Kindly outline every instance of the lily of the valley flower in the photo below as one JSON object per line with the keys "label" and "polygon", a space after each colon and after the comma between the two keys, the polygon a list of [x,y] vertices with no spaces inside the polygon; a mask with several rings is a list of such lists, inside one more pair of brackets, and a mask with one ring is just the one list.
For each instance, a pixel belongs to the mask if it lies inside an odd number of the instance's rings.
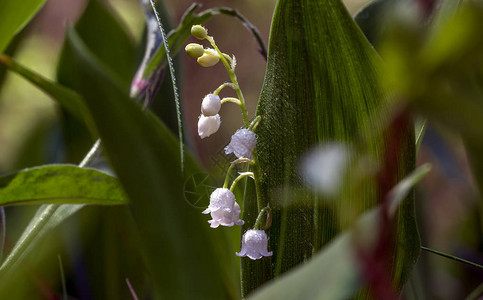
{"label": "lily of the valley flower", "polygon": [[268,252],[268,239],[267,235],[264,230],[259,230],[251,229],[246,231],[242,238],[242,244],[241,251],[235,254],[240,257],[244,257],[248,256],[250,259],[254,260],[259,259],[265,256],[265,257],[272,256],[273,252],[272,251]]}
{"label": "lily of the valley flower", "polygon": [[218,131],[219,128],[221,123],[221,119],[219,115],[217,114],[213,116],[204,116],[203,114],[199,117],[198,126],[198,133],[199,135],[202,139],[208,137],[214,133]]}
{"label": "lily of the valley flower", "polygon": [[213,94],[209,94],[204,97],[204,98],[202,102],[201,109],[202,114],[205,116],[212,116],[217,115],[221,107],[221,100],[219,96]]}
{"label": "lily of the valley flower", "polygon": [[208,221],[210,223],[210,227],[216,228],[220,225],[224,226],[243,225],[244,221],[238,218],[241,211],[240,206],[236,202],[235,195],[229,189],[223,188],[218,188],[211,194],[210,199],[210,203],[207,209],[202,212],[204,214],[210,213],[213,219]]}
{"label": "lily of the valley flower", "polygon": [[238,158],[247,158],[252,159],[252,154],[256,144],[256,134],[252,131],[244,128],[236,131],[234,135],[233,135],[229,144],[225,149],[226,154],[234,153]]}

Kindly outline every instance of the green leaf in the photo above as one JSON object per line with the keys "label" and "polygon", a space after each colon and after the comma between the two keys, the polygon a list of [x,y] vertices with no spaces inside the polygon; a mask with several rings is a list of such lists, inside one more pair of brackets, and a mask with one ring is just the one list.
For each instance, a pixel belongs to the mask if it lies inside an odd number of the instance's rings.
{"label": "green leaf", "polygon": [[[130,205],[133,216],[139,228],[141,244],[145,263],[149,271],[158,298],[181,299],[203,298],[212,299],[239,298],[236,286],[235,259],[223,230],[213,230],[209,228],[206,217],[201,214],[202,208],[194,208],[183,195],[184,184],[188,179],[182,177],[179,159],[179,145],[168,129],[161,124],[152,114],[143,112],[139,104],[128,97],[110,76],[98,63],[74,31],[69,31],[67,42],[74,51],[75,65],[79,73],[80,85],[84,98],[99,131],[104,148],[120,181],[131,200]],[[201,172],[192,159],[187,155],[185,172],[187,176]]]}
{"label": "green leaf", "polygon": [[36,86],[43,91],[53,99],[61,106],[68,111],[80,121],[84,121],[89,129],[90,128],[91,132],[95,132],[92,121],[82,100],[80,95],[74,91],[64,86],[52,81],[33,71],[19,64],[9,57],[4,55],[0,55],[0,62],[4,65],[11,71],[16,73]]}
{"label": "green leaf", "polygon": [[[400,136],[376,134],[390,122],[385,108],[386,102],[379,78],[380,59],[339,0],[320,1],[306,0],[279,0],[276,7],[271,29],[267,70],[257,112],[261,119],[257,132],[258,136],[257,149],[260,167],[260,192],[262,204],[269,204],[273,212],[270,234],[270,248],[274,253],[273,257],[254,262],[242,260],[243,295],[270,279],[302,263],[353,221],[353,217],[377,204],[385,191],[375,179],[333,205],[328,205],[319,197],[306,193],[299,196],[304,203],[314,203],[310,206],[281,205],[285,200],[297,202],[292,199],[284,199],[280,192],[281,187],[299,187],[303,185],[297,172],[299,159],[307,150],[319,143],[333,141],[343,142],[356,149],[356,155],[366,155],[381,164],[385,164],[390,137],[400,146],[394,156],[397,161],[391,162],[385,176],[392,186],[414,168],[414,130],[411,124],[403,123],[400,127],[402,131]],[[413,200],[408,200],[402,207],[399,218],[399,233],[398,266],[395,271],[394,280],[398,286],[404,281],[419,252],[419,240],[415,222]],[[256,210],[246,205],[243,213],[247,216],[244,231],[253,225],[257,214]],[[263,274],[259,279],[251,274]],[[256,202],[252,194],[249,202]],[[344,208],[350,208],[353,213],[348,213]]]}
{"label": "green leaf", "polygon": [[135,68],[135,46],[133,38],[130,36],[125,26],[106,1],[90,0],[81,17],[77,22],[75,26],[77,32],[83,41],[90,50],[99,60],[103,65],[111,70],[122,80],[123,86],[127,88],[134,74]]}
{"label": "green leaf", "polygon": [[[87,5],[82,15],[75,26],[82,40],[97,59],[101,67],[106,69],[122,88],[127,91],[134,73],[135,51],[133,39],[128,34],[123,23],[121,23],[118,17],[105,1],[94,0],[90,0]],[[62,110],[61,113],[65,150],[66,161],[74,163],[78,163],[82,158],[85,153],[93,143],[93,137],[92,132],[87,131],[84,125],[72,117],[71,113]],[[57,81],[81,94],[78,82],[79,82],[77,71],[73,65],[71,49],[64,42],[57,68]]]}
{"label": "green leaf", "polygon": [[76,203],[104,205],[113,205],[126,204],[127,200],[117,180],[111,176],[96,170],[82,168],[72,165],[50,165],[39,167],[26,169],[7,175],[0,177],[0,205],[37,204],[72,204]]}
{"label": "green leaf", "polygon": [[21,30],[43,5],[47,0],[28,0],[24,1],[10,0],[0,0],[0,26],[1,30],[0,37],[0,53],[4,53],[3,52],[13,37]]}
{"label": "green leaf", "polygon": [[42,205],[38,210],[36,214],[31,221],[3,263],[0,268],[0,282],[5,282],[7,277],[15,270],[18,265],[30,252],[34,250],[40,241],[53,229],[84,206],[83,204],[72,204],[56,205],[51,204],[47,205]]}
{"label": "green leaf", "polygon": [[354,17],[354,19],[369,41],[372,45],[377,46],[377,43],[381,29],[381,25],[385,17],[387,17],[387,8],[392,4],[398,3],[398,1],[390,0],[374,0],[358,11]]}
{"label": "green leaf", "polygon": [[[366,250],[367,245],[357,244],[361,242],[373,241],[372,235],[379,231],[378,227],[381,223],[377,222],[381,212],[380,206],[363,214],[353,228],[340,234],[308,262],[291,270],[273,282],[255,291],[249,300],[282,299],[322,299],[326,300],[349,299],[363,287],[364,279],[359,260],[361,246]],[[390,215],[394,217],[403,200],[412,201],[407,196],[415,186],[430,170],[429,165],[423,165],[405,178],[393,188],[390,194]]]}

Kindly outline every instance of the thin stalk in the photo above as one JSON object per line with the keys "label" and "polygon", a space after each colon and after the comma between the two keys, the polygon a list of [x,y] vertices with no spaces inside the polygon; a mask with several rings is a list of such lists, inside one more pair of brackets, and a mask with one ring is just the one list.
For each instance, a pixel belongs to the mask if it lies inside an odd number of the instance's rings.
{"label": "thin stalk", "polygon": [[214,95],[218,95],[221,91],[223,88],[227,87],[231,87],[232,89],[236,89],[236,87],[233,83],[229,82],[226,82],[224,83],[217,88],[213,93]]}
{"label": "thin stalk", "polygon": [[101,140],[99,138],[94,144],[81,162],[78,166],[81,168],[83,168],[91,164],[94,159],[102,152]]}
{"label": "thin stalk", "polygon": [[233,193],[234,187],[235,189],[237,183],[242,179],[246,177],[249,177],[254,178],[254,174],[251,172],[245,172],[243,173],[242,173],[236,178],[235,179],[230,187],[230,191],[232,191]]}
{"label": "thin stalk", "polygon": [[253,165],[254,162],[251,160],[247,158],[241,158],[237,159],[230,164],[230,166],[227,171],[224,183],[223,188],[227,188],[229,183],[229,178],[232,171],[235,166],[236,165],[243,162],[246,162],[252,165]]}
{"label": "thin stalk", "polygon": [[475,263],[458,257],[445,253],[429,248],[422,246],[421,245],[421,249],[434,254],[444,257],[463,263],[467,264],[480,269],[483,269],[483,266]]}
{"label": "thin stalk", "polygon": [[[268,229],[269,225],[270,222],[271,224],[271,214],[270,216],[271,209],[268,207],[264,207],[259,213],[255,222],[254,229],[259,230],[264,230]],[[267,214],[266,224],[265,224],[264,228],[260,228],[260,223],[262,219],[262,218],[265,213]]]}
{"label": "thin stalk", "polygon": [[235,91],[241,103],[243,118],[245,124],[245,128],[249,126],[249,121],[247,112],[245,106],[245,100],[242,92],[239,86],[239,84],[235,73],[231,66],[228,62],[224,54],[219,49],[216,44],[212,36],[207,36],[206,38],[217,52],[221,60],[228,72],[230,78],[233,83],[236,87],[235,86]]}
{"label": "thin stalk", "polygon": [[228,102],[231,102],[236,104],[240,106],[240,107],[244,107],[243,106],[240,100],[236,98],[230,97],[226,97],[221,100],[221,104]]}
{"label": "thin stalk", "polygon": [[68,300],[68,298],[66,286],[66,282],[64,272],[64,270],[61,257],[62,256],[58,255],[58,259],[60,274],[61,278],[62,294],[62,299],[64,300]]}

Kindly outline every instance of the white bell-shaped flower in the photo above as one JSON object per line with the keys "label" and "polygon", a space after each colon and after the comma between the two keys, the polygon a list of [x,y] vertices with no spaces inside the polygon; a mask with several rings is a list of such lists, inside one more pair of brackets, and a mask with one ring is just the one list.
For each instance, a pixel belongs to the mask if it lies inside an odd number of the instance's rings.
{"label": "white bell-shaped flower", "polygon": [[265,257],[272,256],[273,252],[272,251],[268,252],[268,239],[267,235],[264,230],[257,230],[251,229],[246,231],[242,238],[242,244],[241,251],[235,254],[240,257],[244,257],[248,256],[250,259],[254,260],[259,259],[265,256]]}
{"label": "white bell-shaped flower", "polygon": [[198,123],[198,133],[199,135],[202,139],[208,137],[214,133],[218,131],[219,128],[221,123],[221,119],[219,115],[217,114],[213,116],[208,116],[200,115]]}
{"label": "white bell-shaped flower", "polygon": [[206,214],[211,213],[211,217],[214,219],[207,221],[210,223],[210,227],[216,228],[220,225],[224,226],[243,225],[244,221],[238,218],[241,211],[240,207],[236,201],[235,196],[229,189],[223,188],[218,188],[211,194],[210,199],[210,203],[207,209],[201,213]]}
{"label": "white bell-shaped flower", "polygon": [[202,114],[205,116],[212,116],[217,115],[221,107],[221,100],[219,96],[213,94],[209,94],[204,97],[204,98],[202,102],[201,109]]}
{"label": "white bell-shaped flower", "polygon": [[247,158],[251,159],[253,151],[255,147],[257,138],[255,133],[247,129],[243,128],[236,131],[234,135],[233,135],[229,144],[225,149],[226,154],[234,153],[238,158]]}

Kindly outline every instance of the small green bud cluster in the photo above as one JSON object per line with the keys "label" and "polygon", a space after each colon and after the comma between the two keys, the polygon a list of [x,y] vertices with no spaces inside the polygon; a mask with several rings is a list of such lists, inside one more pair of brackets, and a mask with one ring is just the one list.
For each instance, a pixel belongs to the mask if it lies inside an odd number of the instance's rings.
{"label": "small green bud cluster", "polygon": [[[186,53],[193,58],[197,58],[197,62],[203,67],[210,67],[215,65],[220,61],[220,56],[215,49],[209,48],[204,49],[202,45],[195,43],[189,43],[185,48]],[[200,40],[209,39],[212,38],[208,36],[206,28],[200,25],[194,25],[191,29],[191,35]]]}

